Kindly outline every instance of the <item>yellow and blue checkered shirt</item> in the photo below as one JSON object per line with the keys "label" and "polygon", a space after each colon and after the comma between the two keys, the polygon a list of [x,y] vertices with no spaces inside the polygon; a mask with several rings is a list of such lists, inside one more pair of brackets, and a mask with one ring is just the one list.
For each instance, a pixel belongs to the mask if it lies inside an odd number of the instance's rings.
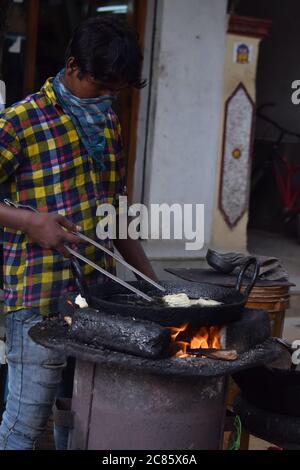
{"label": "yellow and blue checkered shirt", "polygon": [[[122,155],[121,130],[117,117],[112,109],[108,113],[105,129],[106,145],[104,153],[104,171],[95,170],[93,160],[87,153],[70,118],[64,113],[58,104],[52,86],[52,79],[48,79],[39,93],[32,94],[24,100],[3,111],[0,117],[0,183],[7,181],[9,189],[8,197],[14,202],[30,205],[42,212],[57,212],[82,227],[83,234],[96,239],[96,226],[100,219],[96,215],[98,205],[106,202],[118,206],[118,195],[126,193],[125,180],[125,167]],[[44,249],[32,241],[22,232],[6,227],[4,231],[3,246],[5,313],[27,307],[37,307],[42,314],[52,314],[57,312],[59,296],[69,290],[75,290],[75,285],[70,266],[70,261],[54,250]],[[114,261],[108,256],[90,245],[82,245],[79,252],[110,272],[116,271]],[[99,273],[84,263],[82,269],[88,283],[92,284],[105,281]],[[107,248],[113,250],[111,239],[101,243]]]}

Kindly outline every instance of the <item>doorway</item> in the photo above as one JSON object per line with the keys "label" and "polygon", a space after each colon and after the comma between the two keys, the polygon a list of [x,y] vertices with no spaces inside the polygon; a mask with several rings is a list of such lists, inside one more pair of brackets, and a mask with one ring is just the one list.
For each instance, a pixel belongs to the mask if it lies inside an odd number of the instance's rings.
{"label": "doorway", "polygon": [[[252,162],[252,173],[250,189],[249,221],[248,230],[248,246],[251,251],[257,251],[260,244],[265,248],[268,240],[269,245],[276,244],[279,250],[289,245],[291,257],[300,237],[299,225],[300,215],[300,122],[299,117],[300,107],[292,104],[292,84],[295,80],[300,79],[300,62],[298,58],[298,45],[300,41],[299,19],[300,15],[300,3],[296,0],[288,0],[284,2],[277,0],[237,0],[230,3],[236,15],[247,16],[271,20],[273,24],[268,37],[263,40],[260,46],[256,85],[257,95],[257,110]],[[282,244],[283,239],[286,243]]]}

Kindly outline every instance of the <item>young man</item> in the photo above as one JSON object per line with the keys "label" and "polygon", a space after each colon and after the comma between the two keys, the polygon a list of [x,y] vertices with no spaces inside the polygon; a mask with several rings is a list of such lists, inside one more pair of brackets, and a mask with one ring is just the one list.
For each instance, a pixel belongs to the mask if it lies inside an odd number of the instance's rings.
{"label": "young man", "polygon": [[[9,391],[6,408],[0,429],[0,449],[32,449],[47,424],[66,360],[62,355],[37,345],[28,337],[28,330],[45,316],[57,313],[58,298],[64,291],[75,288],[65,243],[79,245],[79,237],[72,233],[80,230],[89,237],[96,239],[97,207],[103,203],[111,203],[118,207],[118,196],[126,193],[119,122],[111,107],[112,102],[123,87],[144,87],[141,77],[142,56],[135,33],[120,20],[110,17],[97,17],[86,21],[78,27],[67,49],[65,69],[54,78],[47,80],[41,91],[5,110],[0,119],[0,182],[9,182],[11,201],[32,206],[40,211],[36,214],[25,208],[12,208],[0,203],[0,225],[5,227],[3,247],[4,255],[4,283]],[[114,240],[115,245],[127,261],[154,280],[155,275],[139,243],[132,240]],[[90,245],[80,245],[80,252],[107,270],[114,272],[113,260]],[[106,281],[95,270],[83,264],[83,272],[89,284]],[[106,241],[106,246],[112,250],[112,241]]]}

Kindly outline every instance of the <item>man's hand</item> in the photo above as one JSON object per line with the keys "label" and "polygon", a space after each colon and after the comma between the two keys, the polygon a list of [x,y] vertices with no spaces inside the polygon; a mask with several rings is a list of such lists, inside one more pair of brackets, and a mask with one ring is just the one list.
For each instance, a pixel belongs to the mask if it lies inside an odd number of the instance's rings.
{"label": "man's hand", "polygon": [[59,253],[65,257],[70,257],[70,254],[64,245],[65,243],[78,245],[83,241],[74,234],[70,233],[71,231],[76,232],[80,231],[80,228],[66,218],[59,214],[47,213],[28,213],[24,225],[23,230],[31,240],[38,243],[42,247],[46,249],[56,249]]}

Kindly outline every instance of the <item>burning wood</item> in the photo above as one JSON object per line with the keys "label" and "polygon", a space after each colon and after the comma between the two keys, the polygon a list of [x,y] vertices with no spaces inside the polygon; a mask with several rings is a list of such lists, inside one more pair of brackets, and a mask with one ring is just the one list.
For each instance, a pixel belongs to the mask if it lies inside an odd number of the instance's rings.
{"label": "burning wood", "polygon": [[203,327],[196,329],[194,327],[190,327],[188,322],[180,327],[171,327],[171,337],[174,344],[177,349],[176,357],[186,357],[190,354],[189,350],[206,349],[212,349],[214,350],[221,349],[221,344],[220,337],[221,327]]}
{"label": "burning wood", "polygon": [[217,349],[209,348],[208,349],[202,348],[197,349],[188,348],[187,353],[193,356],[201,357],[205,356],[205,357],[217,359],[222,360],[233,361],[237,359],[238,355],[236,350]]}

